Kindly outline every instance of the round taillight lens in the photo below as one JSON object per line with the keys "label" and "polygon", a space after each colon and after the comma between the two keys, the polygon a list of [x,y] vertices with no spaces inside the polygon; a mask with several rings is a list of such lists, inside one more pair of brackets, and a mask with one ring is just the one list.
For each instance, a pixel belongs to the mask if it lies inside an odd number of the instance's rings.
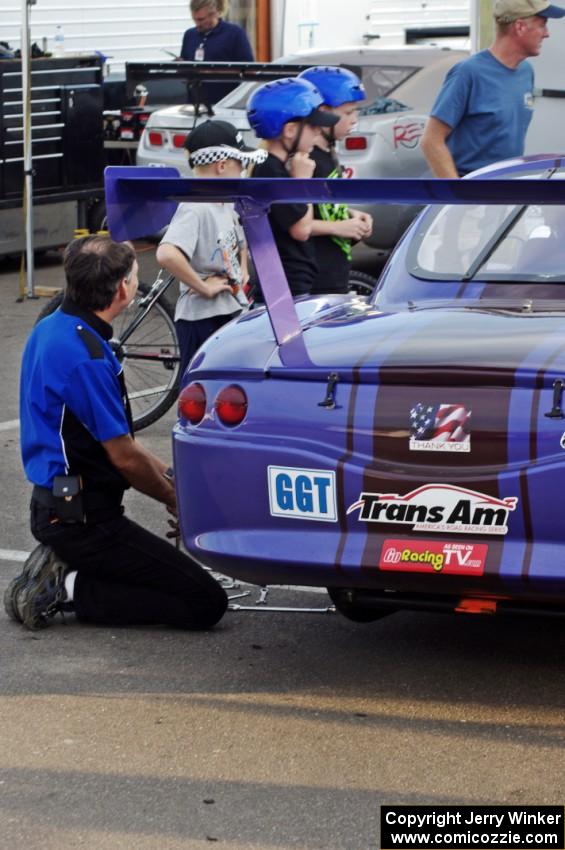
{"label": "round taillight lens", "polygon": [[239,386],[231,385],[221,390],[217,396],[214,405],[217,415],[222,424],[232,427],[239,425],[245,418],[247,411],[248,404],[246,394]]}
{"label": "round taillight lens", "polygon": [[179,418],[184,419],[194,425],[198,424],[204,417],[206,410],[206,394],[202,385],[198,383],[192,383],[185,387],[180,393],[178,403],[178,412]]}

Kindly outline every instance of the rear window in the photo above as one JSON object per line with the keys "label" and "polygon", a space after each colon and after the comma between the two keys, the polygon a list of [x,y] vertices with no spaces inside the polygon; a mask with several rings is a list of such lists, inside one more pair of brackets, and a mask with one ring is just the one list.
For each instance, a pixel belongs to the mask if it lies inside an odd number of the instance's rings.
{"label": "rear window", "polygon": [[565,207],[545,205],[523,207],[510,205],[477,205],[446,206],[432,209],[423,219],[408,256],[409,270],[414,276],[428,279],[500,281],[545,280],[565,281]]}
{"label": "rear window", "polygon": [[364,66],[362,69],[362,78],[367,94],[367,100],[369,104],[373,101],[382,98],[387,97],[399,86],[421,69],[419,67],[395,66]]}

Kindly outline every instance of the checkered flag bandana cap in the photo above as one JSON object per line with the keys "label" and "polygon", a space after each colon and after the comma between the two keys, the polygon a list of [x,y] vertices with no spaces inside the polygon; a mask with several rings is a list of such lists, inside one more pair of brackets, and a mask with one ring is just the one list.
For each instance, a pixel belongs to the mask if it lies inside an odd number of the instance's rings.
{"label": "checkered flag bandana cap", "polygon": [[184,145],[189,154],[189,163],[191,167],[205,165],[231,158],[241,161],[245,168],[250,162],[257,163],[263,162],[267,157],[267,152],[246,146],[243,141],[242,134],[229,122],[217,120],[209,120],[195,127],[187,137]]}
{"label": "checkered flag bandana cap", "polygon": [[213,146],[200,149],[193,154],[189,154],[189,163],[191,167],[196,167],[210,164],[228,159],[234,159],[240,161],[244,168],[248,166],[250,162],[256,163],[260,163],[265,161],[268,155],[267,151],[259,149],[245,151],[234,148],[230,146],[225,145],[223,146]]}

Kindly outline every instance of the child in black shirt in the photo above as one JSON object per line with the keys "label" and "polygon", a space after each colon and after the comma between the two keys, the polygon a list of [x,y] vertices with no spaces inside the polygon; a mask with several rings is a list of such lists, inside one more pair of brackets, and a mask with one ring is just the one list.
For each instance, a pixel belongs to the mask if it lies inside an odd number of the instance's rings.
{"label": "child in black shirt", "polygon": [[[359,241],[372,233],[372,217],[367,213],[351,209],[345,204],[319,203],[314,206],[314,220],[311,233],[318,269],[312,288],[312,294],[325,293],[345,293],[348,289],[348,281],[351,263],[351,241]],[[342,67],[318,66],[306,70],[298,77],[314,84],[322,96],[324,103],[321,110],[328,110],[338,118],[338,123],[321,133],[310,155],[316,164],[313,176],[319,178],[342,177],[342,170],[335,151],[335,142],[344,138],[355,128],[358,118],[358,102],[365,100],[364,88],[359,78],[351,71]]]}
{"label": "child in black shirt", "polygon": [[[309,81],[298,78],[285,78],[265,84],[253,92],[247,106],[248,119],[257,136],[266,140],[268,155],[266,161],[254,167],[253,177],[287,177],[308,178],[313,175],[315,164],[309,154],[319,139],[323,128],[331,129],[340,119],[331,112],[319,109],[323,101],[321,95]],[[310,238],[314,218],[311,204],[275,204],[268,213],[275,240],[292,294],[296,296],[310,293],[318,272],[315,249]]]}

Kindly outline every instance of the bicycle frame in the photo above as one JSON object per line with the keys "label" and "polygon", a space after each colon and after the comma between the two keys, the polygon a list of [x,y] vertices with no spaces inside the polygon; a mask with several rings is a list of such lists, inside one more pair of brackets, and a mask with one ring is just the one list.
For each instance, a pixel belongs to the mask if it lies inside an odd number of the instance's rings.
{"label": "bicycle frame", "polygon": [[[134,318],[117,339],[113,340],[114,348],[118,351],[143,321],[154,305],[166,291],[175,279],[173,275],[168,275],[163,281],[163,271],[161,270],[158,275],[147,294],[139,301],[137,306],[142,308],[141,312]],[[127,356],[132,360],[157,361],[173,364],[180,361],[180,356],[171,355],[130,353]]]}

